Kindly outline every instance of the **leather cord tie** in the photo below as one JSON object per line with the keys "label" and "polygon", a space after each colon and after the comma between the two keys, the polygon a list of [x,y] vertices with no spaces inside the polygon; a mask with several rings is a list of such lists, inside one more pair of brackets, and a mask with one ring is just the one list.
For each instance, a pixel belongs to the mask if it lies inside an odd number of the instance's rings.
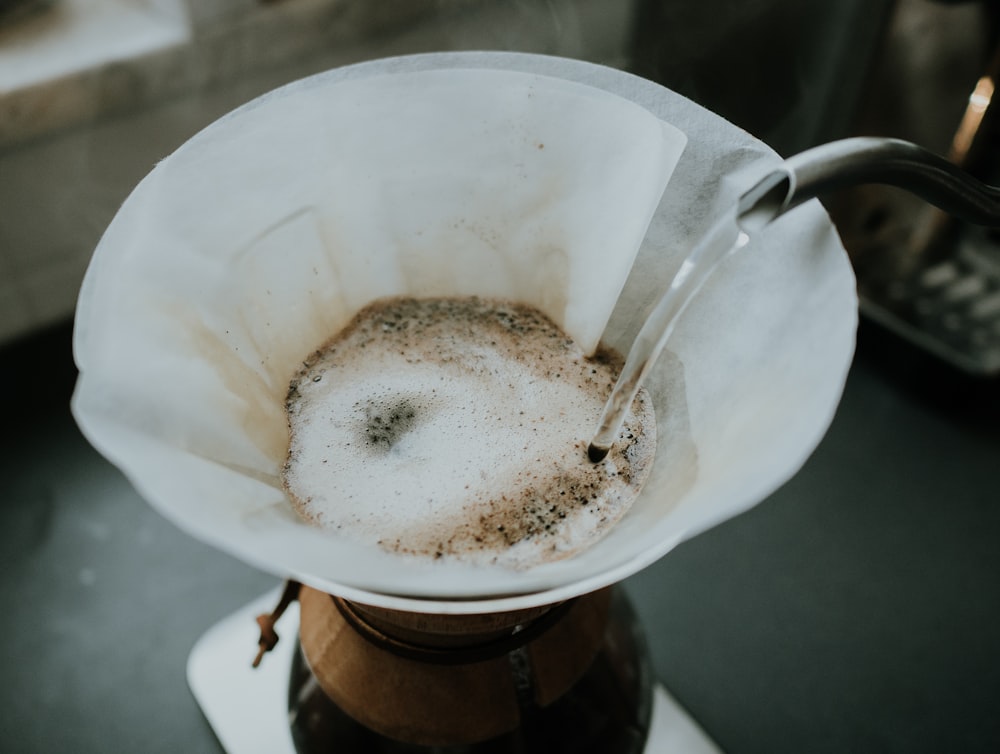
{"label": "leather cord tie", "polygon": [[260,637],[258,643],[258,652],[252,663],[252,668],[258,668],[265,654],[274,649],[278,642],[279,637],[275,629],[275,625],[292,601],[297,599],[301,585],[298,581],[287,580],[285,584],[279,602],[272,612],[258,615],[256,621],[260,629]]}

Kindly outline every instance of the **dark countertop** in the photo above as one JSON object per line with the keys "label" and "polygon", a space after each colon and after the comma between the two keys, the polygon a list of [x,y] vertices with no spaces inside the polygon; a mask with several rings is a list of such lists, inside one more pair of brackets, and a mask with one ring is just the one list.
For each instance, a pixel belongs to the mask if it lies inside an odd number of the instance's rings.
{"label": "dark countertop", "polygon": [[[758,752],[979,752],[1000,750],[1000,387],[958,376],[865,325],[840,410],[825,440],[798,476],[753,510],[686,543],[626,583],[649,635],[657,676],[727,754]],[[75,375],[69,354],[69,328],[61,327],[0,351],[0,560],[1,750],[41,752],[219,752],[219,747],[186,685],[185,664],[191,646],[210,625],[278,582],[185,536],[151,510],[120,474],[85,443],[68,413],[68,399]]]}

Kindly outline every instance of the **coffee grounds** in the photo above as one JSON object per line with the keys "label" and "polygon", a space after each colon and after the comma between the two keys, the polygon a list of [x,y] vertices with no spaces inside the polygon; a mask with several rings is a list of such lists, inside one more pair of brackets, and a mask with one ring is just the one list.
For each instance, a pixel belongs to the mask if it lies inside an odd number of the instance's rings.
{"label": "coffee grounds", "polygon": [[291,441],[282,479],[299,513],[310,523],[405,556],[463,561],[520,568],[573,555],[603,536],[625,513],[641,487],[656,448],[653,410],[644,391],[635,401],[617,443],[606,459],[594,465],[587,457],[589,435],[621,367],[620,357],[604,349],[589,358],[550,320],[532,306],[477,298],[435,299],[392,298],[365,307],[336,337],[312,354],[290,385],[287,404]]}

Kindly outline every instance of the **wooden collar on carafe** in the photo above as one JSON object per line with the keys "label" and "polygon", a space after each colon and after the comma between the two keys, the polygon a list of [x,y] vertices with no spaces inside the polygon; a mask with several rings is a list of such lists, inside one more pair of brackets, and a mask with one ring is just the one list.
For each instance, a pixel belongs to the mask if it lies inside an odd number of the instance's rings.
{"label": "wooden collar on carafe", "polygon": [[517,728],[527,711],[547,706],[562,696],[586,671],[602,643],[611,594],[608,589],[555,605],[494,614],[450,615],[405,612],[352,603],[305,586],[299,588],[301,649],[321,689],[338,707],[363,725],[393,739],[426,745],[456,745],[485,740]]}

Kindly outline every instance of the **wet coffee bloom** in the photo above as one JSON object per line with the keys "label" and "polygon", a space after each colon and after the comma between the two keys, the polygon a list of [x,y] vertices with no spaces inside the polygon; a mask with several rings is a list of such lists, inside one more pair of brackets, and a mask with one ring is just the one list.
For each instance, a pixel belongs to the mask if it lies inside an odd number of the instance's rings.
{"label": "wet coffee bloom", "polygon": [[572,555],[601,538],[625,513],[640,490],[655,451],[656,428],[651,405],[644,393],[636,400],[616,450],[601,464],[590,463],[585,451],[588,432],[617,375],[621,361],[605,350],[590,358],[550,320],[531,306],[476,298],[439,299],[386,299],[364,308],[344,330],[308,360],[290,386],[287,404],[291,441],[283,479],[301,515],[316,525],[399,554],[523,568]]}

